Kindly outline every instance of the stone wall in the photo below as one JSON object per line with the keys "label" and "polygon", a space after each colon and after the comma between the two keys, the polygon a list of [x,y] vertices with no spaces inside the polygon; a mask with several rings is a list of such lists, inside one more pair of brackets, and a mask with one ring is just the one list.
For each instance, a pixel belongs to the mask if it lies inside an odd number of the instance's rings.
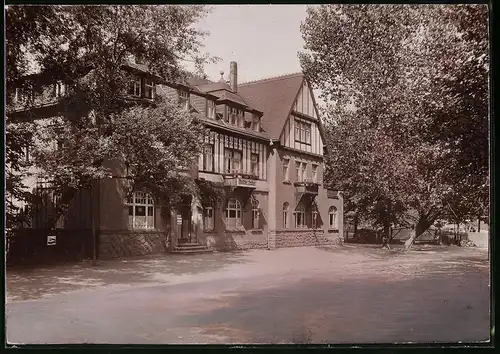
{"label": "stone wall", "polygon": [[204,234],[208,246],[219,251],[241,250],[252,249],[268,249],[267,237],[264,232],[260,231],[226,231],[222,237],[216,234]]}
{"label": "stone wall", "polygon": [[323,229],[317,229],[313,230],[307,229],[309,230],[276,230],[276,248],[289,247],[314,246],[335,245],[340,244],[341,240],[340,241],[341,236],[337,233],[333,233],[325,234]]}
{"label": "stone wall", "polygon": [[101,231],[99,241],[99,259],[106,259],[133,256],[139,256],[149,254],[158,253],[166,251],[165,244],[166,241],[164,232],[152,231]]}

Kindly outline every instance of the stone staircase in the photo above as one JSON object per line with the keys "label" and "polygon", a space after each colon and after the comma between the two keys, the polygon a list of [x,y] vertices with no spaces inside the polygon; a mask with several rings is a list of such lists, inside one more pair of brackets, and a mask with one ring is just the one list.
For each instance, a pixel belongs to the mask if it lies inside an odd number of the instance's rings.
{"label": "stone staircase", "polygon": [[174,249],[171,253],[178,254],[197,254],[213,252],[214,250],[210,248],[209,248],[205,245],[198,243],[179,243]]}

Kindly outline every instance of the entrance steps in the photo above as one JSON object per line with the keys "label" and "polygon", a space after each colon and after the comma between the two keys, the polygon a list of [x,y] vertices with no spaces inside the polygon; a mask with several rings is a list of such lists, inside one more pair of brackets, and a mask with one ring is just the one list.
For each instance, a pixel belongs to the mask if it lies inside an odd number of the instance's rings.
{"label": "entrance steps", "polygon": [[180,254],[194,254],[209,253],[214,251],[213,249],[209,248],[205,245],[204,245],[197,243],[179,243],[174,249],[171,253]]}

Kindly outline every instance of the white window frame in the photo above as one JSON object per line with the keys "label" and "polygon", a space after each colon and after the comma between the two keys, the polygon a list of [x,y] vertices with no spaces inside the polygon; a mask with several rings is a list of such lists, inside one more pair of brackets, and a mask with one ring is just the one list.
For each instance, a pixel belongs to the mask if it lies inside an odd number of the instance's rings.
{"label": "white window frame", "polygon": [[307,163],[299,161],[296,161],[296,181],[299,182],[305,182],[306,180],[306,175]]}
{"label": "white window frame", "polygon": [[239,126],[239,111],[237,108],[229,107],[228,108],[228,117],[227,122],[230,124],[237,126]]}
{"label": "white window frame", "polygon": [[252,229],[260,229],[260,215],[259,202],[257,199],[253,198],[252,199]]}
{"label": "white window frame", "polygon": [[329,209],[329,214],[328,212],[329,218],[329,229],[338,230],[338,211],[336,207],[335,206],[331,206]]}
{"label": "white window frame", "polygon": [[141,97],[142,93],[142,87],[141,78],[137,77],[133,77],[131,80],[129,90],[129,94],[134,97]]}
{"label": "white window frame", "polygon": [[[235,229],[241,227],[242,223],[241,217],[242,213],[241,205],[239,201],[235,198],[232,198],[228,200],[226,207],[226,228],[229,229]],[[232,213],[235,216],[231,216]]]}
{"label": "white window frame", "polygon": [[305,122],[301,120],[295,119],[295,141],[306,144],[311,144],[311,138],[312,124],[308,122]]}
{"label": "white window frame", "polygon": [[[237,173],[241,172],[242,166],[242,160],[243,154],[241,150],[238,150],[229,148],[225,148],[224,151],[224,171],[227,173]],[[237,161],[238,162],[238,166],[236,169],[235,165]],[[240,158],[235,158],[238,156]]]}
{"label": "white window frame", "polygon": [[190,93],[187,91],[179,89],[178,92],[179,105],[180,105],[182,109],[187,110],[191,109],[190,108]]}
{"label": "white window frame", "polygon": [[[149,193],[142,191],[135,191],[128,197],[126,203],[128,211],[128,225],[129,229],[136,230],[150,230],[155,228],[155,208],[154,201],[152,197]],[[144,208],[144,215],[137,215],[138,210],[141,210],[141,208]]]}
{"label": "white window frame", "polygon": [[[154,99],[155,97],[155,84],[154,80],[150,79],[144,79],[144,97],[147,99]],[[148,91],[149,90],[151,90],[151,94],[149,98]]]}
{"label": "white window frame", "polygon": [[286,158],[284,158],[283,161],[283,180],[285,181],[289,181],[289,169],[290,159]]}
{"label": "white window frame", "polygon": [[282,213],[283,221],[283,228],[286,229],[288,228],[288,218],[289,204],[288,202],[284,202],[283,205],[283,215]]}
{"label": "white window frame", "polygon": [[259,167],[259,154],[255,153],[251,153],[251,172],[253,176],[259,177],[259,172],[260,174]]}
{"label": "white window frame", "polygon": [[210,100],[207,99],[207,116],[208,118],[215,119],[215,111],[216,113],[215,102],[211,100]]}
{"label": "white window frame", "polygon": [[305,218],[306,216],[306,212],[305,207],[302,203],[298,205],[294,213],[295,224],[295,228],[306,228],[307,226]]}
{"label": "white window frame", "polygon": [[213,172],[214,170],[214,145],[212,144],[205,144],[203,148],[202,157],[203,155],[203,162],[202,167],[203,171]]}
{"label": "white window frame", "polygon": [[314,164],[312,164],[312,181],[316,183],[318,182],[317,173],[318,169],[318,165]]}
{"label": "white window frame", "polygon": [[214,210],[213,206],[208,206],[203,208],[203,230],[206,231],[210,231],[214,230]]}
{"label": "white window frame", "polygon": [[258,132],[260,131],[260,127],[259,122],[260,122],[259,117],[254,114],[252,115],[251,130]]}

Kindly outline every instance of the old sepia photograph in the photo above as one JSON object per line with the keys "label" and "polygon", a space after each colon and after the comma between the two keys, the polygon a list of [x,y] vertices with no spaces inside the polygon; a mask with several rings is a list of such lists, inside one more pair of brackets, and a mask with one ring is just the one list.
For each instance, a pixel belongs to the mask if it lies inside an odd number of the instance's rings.
{"label": "old sepia photograph", "polygon": [[490,8],[483,4],[452,4],[194,5],[187,4],[27,5],[4,5],[5,71],[5,346],[86,344],[283,345],[448,345],[491,346],[495,330],[491,317],[490,245]]}

